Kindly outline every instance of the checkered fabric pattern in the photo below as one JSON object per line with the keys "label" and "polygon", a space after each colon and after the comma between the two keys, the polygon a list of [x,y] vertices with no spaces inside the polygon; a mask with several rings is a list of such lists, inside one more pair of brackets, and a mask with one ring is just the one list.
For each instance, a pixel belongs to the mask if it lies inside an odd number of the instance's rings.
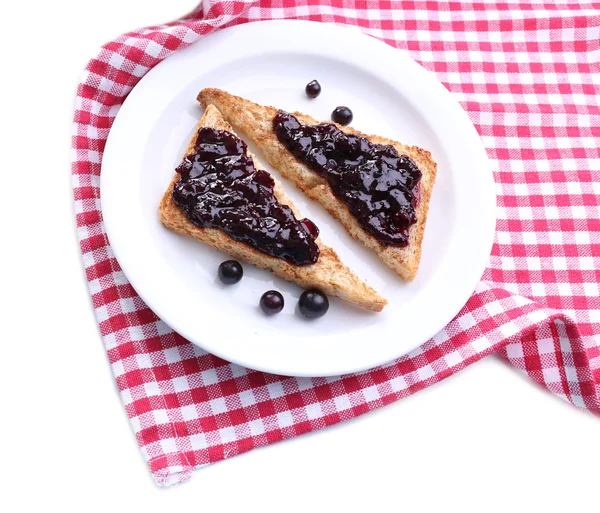
{"label": "checkered fabric pattern", "polygon": [[[600,3],[561,3],[506,0],[499,3],[367,0],[309,0],[221,1],[206,1],[180,21],[130,32],[103,46],[97,57],[90,61],[78,90],[74,122],[72,171],[78,231],[87,277],[102,336],[123,401],[143,453],[158,484],[168,485],[190,478],[191,470],[251,449],[343,421],[409,395],[440,380],[488,354],[496,352],[549,391],[590,412],[600,415],[600,109],[598,105],[600,61]],[[362,31],[406,52],[438,77],[464,107],[481,136],[493,165],[497,187],[497,234],[488,269],[472,297],[452,322],[432,339],[400,359],[367,372],[332,378],[291,378],[257,372],[223,361],[186,341],[157,318],[130,286],[113,254],[103,226],[99,190],[102,155],[108,132],[123,100],[144,74],[165,57],[223,26],[274,18],[298,18],[358,26]]]}

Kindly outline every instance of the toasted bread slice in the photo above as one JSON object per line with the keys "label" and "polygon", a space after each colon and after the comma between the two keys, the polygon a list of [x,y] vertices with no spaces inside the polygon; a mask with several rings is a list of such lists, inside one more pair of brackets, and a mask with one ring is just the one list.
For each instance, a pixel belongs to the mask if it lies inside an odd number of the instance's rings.
{"label": "toasted bread slice", "polygon": [[[254,140],[271,166],[280,171],[285,178],[289,179],[308,196],[322,204],[329,213],[340,221],[352,237],[360,241],[378,255],[380,259],[402,278],[409,281],[416,276],[421,256],[423,237],[432,189],[435,179],[437,167],[429,152],[414,146],[407,146],[401,143],[381,137],[365,135],[351,128],[337,125],[342,131],[366,137],[371,143],[393,145],[399,153],[408,155],[417,165],[422,173],[420,184],[420,198],[416,210],[417,222],[409,229],[409,244],[405,247],[399,247],[384,245],[360,226],[345,204],[334,195],[327,181],[291,154],[278,139],[273,129],[273,120],[277,112],[276,108],[259,105],[221,90],[209,88],[201,91],[197,99],[204,106],[212,104],[220,110],[224,118],[236,128],[244,132]],[[316,125],[318,121],[307,115],[295,111],[294,115],[304,125]]]}
{"label": "toasted bread slice", "polygon": [[[188,220],[182,209],[175,204],[172,198],[173,187],[179,177],[177,173],[169,185],[160,203],[159,212],[161,222],[167,227],[178,233],[192,237],[215,248],[226,252],[235,258],[252,264],[260,268],[267,269],[283,279],[294,282],[304,288],[317,288],[329,295],[338,297],[372,311],[381,311],[387,303],[377,292],[357,278],[340,260],[336,253],[317,239],[320,255],[317,262],[313,265],[301,266],[292,265],[281,259],[266,254],[246,244],[235,240],[218,228],[199,228]],[[225,130],[233,133],[233,129],[222,117],[216,107],[208,106],[186,150],[186,155],[193,153],[196,134],[199,129],[206,126],[221,130]],[[275,180],[274,194],[280,204],[288,204],[297,218],[301,219],[293,204],[286,196],[280,184]],[[263,169],[255,157],[250,154],[257,169]]]}

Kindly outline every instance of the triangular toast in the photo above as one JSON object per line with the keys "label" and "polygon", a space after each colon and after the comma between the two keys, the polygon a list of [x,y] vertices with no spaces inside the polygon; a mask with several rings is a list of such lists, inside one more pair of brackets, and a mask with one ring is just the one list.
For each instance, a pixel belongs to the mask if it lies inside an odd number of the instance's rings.
{"label": "triangular toast", "polygon": [[[381,311],[388,302],[358,278],[340,261],[337,253],[317,239],[320,255],[316,263],[311,265],[301,266],[290,264],[285,261],[262,252],[245,243],[237,241],[218,228],[200,228],[189,221],[181,208],[174,203],[172,196],[172,189],[180,177],[176,174],[167,189],[160,203],[159,212],[161,222],[167,227],[178,233],[192,237],[217,249],[224,251],[235,258],[252,264],[260,268],[269,270],[279,277],[296,283],[303,288],[317,288],[331,296],[335,296],[373,311]],[[223,118],[215,106],[208,106],[204,115],[200,121],[185,154],[193,153],[197,132],[201,127],[209,127],[234,133],[232,128]],[[275,180],[274,194],[279,203],[289,205],[297,219],[301,219],[293,204],[286,196],[280,184]],[[247,154],[253,159],[256,169],[264,169],[252,154]]]}
{"label": "triangular toast", "polygon": [[[271,166],[280,171],[283,176],[290,180],[308,196],[323,205],[329,213],[339,220],[352,237],[360,241],[378,255],[381,260],[405,280],[412,280],[417,273],[421,256],[421,248],[431,194],[436,174],[436,165],[429,152],[414,146],[410,147],[398,142],[377,136],[367,136],[351,128],[337,125],[344,132],[366,137],[372,143],[390,145],[394,146],[400,155],[408,155],[417,165],[422,174],[420,185],[420,196],[416,211],[417,221],[409,229],[409,244],[404,247],[384,245],[362,228],[350,212],[345,203],[335,197],[327,181],[294,156],[278,139],[273,128],[273,120],[278,110],[272,107],[259,105],[221,90],[209,88],[201,91],[198,96],[198,101],[204,106],[212,104],[220,110],[224,118],[237,129],[247,134],[258,146]],[[317,125],[318,121],[307,115],[295,111],[294,115],[303,125]]]}

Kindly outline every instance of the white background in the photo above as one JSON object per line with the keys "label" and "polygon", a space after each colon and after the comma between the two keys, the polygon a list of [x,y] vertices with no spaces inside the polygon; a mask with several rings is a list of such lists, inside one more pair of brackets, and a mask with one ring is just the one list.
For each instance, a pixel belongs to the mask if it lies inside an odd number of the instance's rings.
{"label": "white background", "polygon": [[560,401],[527,380],[495,357],[488,357],[447,380],[409,398],[352,421],[236,457],[196,472],[191,481],[172,489],[157,489],[145,466],[118,395],[96,325],[87,292],[74,227],[69,170],[70,125],[76,84],[86,63],[102,43],[135,27],[174,19],[194,7],[194,0],[124,0],[38,2],[3,2],[0,8],[2,61],[0,128],[0,313],[1,324],[0,389],[3,408],[0,417],[0,510],[7,512],[36,511],[231,511],[235,510],[292,511],[522,512],[597,511],[600,451],[599,420]]}

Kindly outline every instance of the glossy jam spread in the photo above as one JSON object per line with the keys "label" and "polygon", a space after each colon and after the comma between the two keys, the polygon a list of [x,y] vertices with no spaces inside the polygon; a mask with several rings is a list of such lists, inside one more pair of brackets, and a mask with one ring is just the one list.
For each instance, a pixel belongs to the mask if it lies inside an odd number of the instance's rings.
{"label": "glossy jam spread", "polygon": [[315,126],[303,125],[293,115],[279,111],[273,122],[274,129],[279,140],[298,158],[327,180],[337,198],[344,202],[362,227],[385,245],[404,246],[408,245],[409,227],[416,222],[415,208],[418,204],[420,171],[414,161],[406,155],[399,155],[394,146],[374,144],[363,137],[345,133],[332,124],[324,123]]}
{"label": "glossy jam spread", "polygon": [[176,170],[180,176],[173,189],[173,201],[184,210],[188,219],[197,226],[220,228],[236,240],[244,242],[269,255],[283,259],[295,265],[315,264],[319,255],[319,249],[315,241],[319,230],[309,219],[297,220],[288,206],[279,204],[273,193],[274,181],[268,173],[255,168],[252,160],[247,154],[247,146],[242,140],[228,132],[204,127],[198,133],[194,153],[186,156]]}

